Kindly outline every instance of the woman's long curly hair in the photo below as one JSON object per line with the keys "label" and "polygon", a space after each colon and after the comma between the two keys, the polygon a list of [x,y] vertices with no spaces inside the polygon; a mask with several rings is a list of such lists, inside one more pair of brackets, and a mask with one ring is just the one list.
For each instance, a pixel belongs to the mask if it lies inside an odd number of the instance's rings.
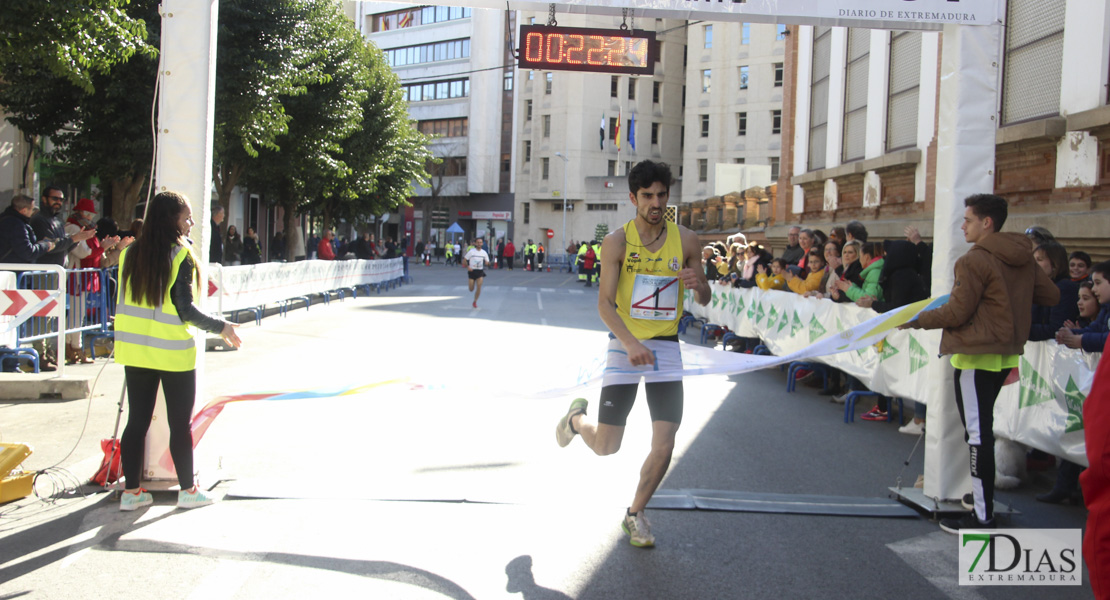
{"label": "woman's long curly hair", "polygon": [[[182,245],[188,248],[189,244],[184,238],[185,233],[179,225],[180,215],[189,202],[184,195],[174,192],[163,192],[156,195],[148,208],[141,235],[127,250],[120,279],[132,303],[160,306],[173,277],[172,266],[175,246]],[[193,278],[199,278],[194,260]]]}

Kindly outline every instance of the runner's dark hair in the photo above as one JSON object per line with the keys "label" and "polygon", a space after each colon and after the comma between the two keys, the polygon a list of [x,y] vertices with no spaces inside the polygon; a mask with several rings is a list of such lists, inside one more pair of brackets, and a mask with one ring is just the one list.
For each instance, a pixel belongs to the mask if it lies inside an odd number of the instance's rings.
{"label": "runner's dark hair", "polygon": [[634,195],[641,189],[650,187],[653,183],[658,182],[662,183],[668,191],[670,187],[674,184],[674,180],[670,167],[665,163],[648,160],[644,160],[634,166],[628,174],[628,180],[630,191]]}

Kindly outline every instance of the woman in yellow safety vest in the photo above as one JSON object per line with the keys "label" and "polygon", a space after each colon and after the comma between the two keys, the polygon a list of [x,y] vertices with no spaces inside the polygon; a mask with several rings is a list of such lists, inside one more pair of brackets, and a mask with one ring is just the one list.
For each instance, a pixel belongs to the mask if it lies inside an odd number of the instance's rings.
{"label": "woman in yellow safety vest", "polygon": [[188,236],[193,223],[191,206],[182,194],[164,191],[153,198],[143,225],[142,236],[120,256],[120,277],[115,324],[115,361],[125,366],[129,416],[120,444],[121,460],[126,489],[121,499],[121,510],[130,511],[153,503],[152,496],[140,487],[146,433],[152,420],[159,383],[163,389],[170,432],[170,452],[180,482],[177,508],[195,508],[213,502],[194,483],[192,438],[190,425],[196,394],[196,340],[188,324],[221,335],[228,345],[237,348],[242,344],[234,329],[236,325],[201,312],[193,303],[194,294],[199,293],[199,273]]}

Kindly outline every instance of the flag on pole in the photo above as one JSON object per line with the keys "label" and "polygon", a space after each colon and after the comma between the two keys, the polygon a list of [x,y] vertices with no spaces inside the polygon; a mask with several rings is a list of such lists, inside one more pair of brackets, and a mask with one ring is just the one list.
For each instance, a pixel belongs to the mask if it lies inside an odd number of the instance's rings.
{"label": "flag on pole", "polygon": [[628,133],[628,140],[630,148],[634,151],[636,150],[635,129],[635,116],[634,112],[631,116],[629,128]]}
{"label": "flag on pole", "polygon": [[623,119],[623,108],[618,113],[618,119],[616,124],[615,137],[615,141],[618,152],[621,150],[621,123]]}
{"label": "flag on pole", "polygon": [[604,143],[606,136],[606,122],[604,112],[601,119],[600,128],[600,134],[599,145],[601,150],[605,149],[604,148]]}

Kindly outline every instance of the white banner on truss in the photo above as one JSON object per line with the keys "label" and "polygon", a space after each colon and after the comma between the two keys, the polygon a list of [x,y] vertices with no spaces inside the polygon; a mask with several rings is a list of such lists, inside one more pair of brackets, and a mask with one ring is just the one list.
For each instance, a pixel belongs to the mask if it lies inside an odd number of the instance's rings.
{"label": "white banner on truss", "polygon": [[[702,19],[764,23],[781,23],[913,30],[928,29],[935,30],[946,24],[985,25],[997,23],[1001,15],[1002,0],[750,0],[743,2],[712,0],[566,0],[554,3],[558,12],[620,15],[627,9],[633,17],[664,17],[695,20]],[[444,4],[485,8],[506,9],[506,0],[447,0]],[[509,0],[508,5],[512,9],[546,12],[552,3],[541,0]],[[416,0],[401,0],[406,4],[427,4]]]}

